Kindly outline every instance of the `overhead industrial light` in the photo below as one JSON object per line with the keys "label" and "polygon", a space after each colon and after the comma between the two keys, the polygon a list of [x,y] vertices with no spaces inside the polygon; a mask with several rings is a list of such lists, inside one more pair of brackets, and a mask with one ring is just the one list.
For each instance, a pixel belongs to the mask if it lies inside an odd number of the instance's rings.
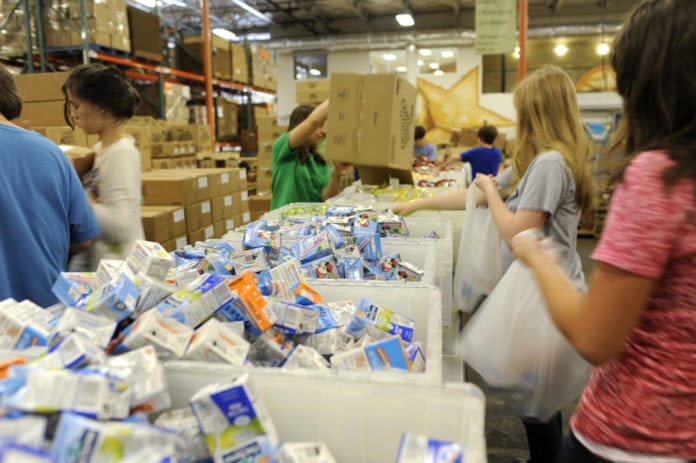
{"label": "overhead industrial light", "polygon": [[405,66],[397,66],[396,68],[396,72],[403,73],[407,72],[407,67]]}
{"label": "overhead industrial light", "polygon": [[410,27],[414,25],[415,23],[414,19],[411,14],[407,13],[402,13],[404,14],[399,14],[395,15],[395,18],[398,24],[403,27]]}
{"label": "overhead industrial light", "polygon": [[425,64],[423,60],[422,59],[418,59],[420,60],[417,60],[417,65],[419,66],[423,66]]}
{"label": "overhead industrial light", "polygon": [[569,49],[565,44],[557,44],[553,51],[556,55],[560,57],[564,56],[568,53]]}
{"label": "overhead industrial light", "polygon": [[512,54],[515,59],[519,59],[520,57],[520,47],[518,46],[516,46],[514,51],[513,54]]}
{"label": "overhead industrial light", "polygon": [[601,43],[597,45],[596,51],[598,55],[603,56],[605,56],[609,54],[610,50],[610,46],[605,42],[601,42]]}
{"label": "overhead industrial light", "polygon": [[258,10],[249,5],[245,2],[241,0],[231,0],[234,4],[245,10],[251,14],[267,22],[270,22],[269,18],[264,14]]}
{"label": "overhead industrial light", "polygon": [[450,58],[454,57],[454,52],[450,50],[445,50],[441,52],[441,56],[444,58]]}
{"label": "overhead industrial light", "polygon": [[386,53],[382,55],[382,58],[386,61],[395,61],[397,60],[397,56],[394,54],[390,53]]}
{"label": "overhead industrial light", "polygon": [[431,63],[429,63],[429,66],[430,68],[436,70],[434,69],[439,69],[439,64],[435,62]]}
{"label": "overhead industrial light", "polygon": [[310,75],[319,76],[322,74],[321,71],[315,68],[313,68],[309,70]]}
{"label": "overhead industrial light", "polygon": [[420,55],[423,56],[431,56],[432,54],[432,50],[428,49],[420,49],[419,52]]}
{"label": "overhead industrial light", "polygon": [[438,69],[433,72],[433,75],[444,75],[444,72],[443,71]]}
{"label": "overhead industrial light", "polygon": [[228,30],[223,28],[214,28],[213,30],[212,28],[212,33],[228,41],[235,40],[237,36],[234,32]]}

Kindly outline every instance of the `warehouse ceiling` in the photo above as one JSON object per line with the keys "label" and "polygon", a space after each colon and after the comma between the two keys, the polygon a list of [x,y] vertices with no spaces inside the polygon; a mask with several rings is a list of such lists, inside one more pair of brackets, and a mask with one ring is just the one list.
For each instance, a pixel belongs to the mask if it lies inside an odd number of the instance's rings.
{"label": "warehouse ceiling", "polygon": [[[251,41],[262,40],[293,45],[320,40],[335,40],[347,35],[387,37],[391,34],[422,36],[445,33],[473,37],[475,0],[213,0],[209,0],[211,28],[224,28]],[[640,0],[529,0],[529,27],[531,37],[537,30],[542,35],[582,33],[600,33],[602,23],[607,30],[614,30]],[[172,26],[183,35],[201,33],[201,0],[156,0],[158,13],[165,24]],[[408,28],[399,27],[394,15],[409,12],[415,20],[415,25]],[[155,2],[155,0],[129,0],[135,2]]]}

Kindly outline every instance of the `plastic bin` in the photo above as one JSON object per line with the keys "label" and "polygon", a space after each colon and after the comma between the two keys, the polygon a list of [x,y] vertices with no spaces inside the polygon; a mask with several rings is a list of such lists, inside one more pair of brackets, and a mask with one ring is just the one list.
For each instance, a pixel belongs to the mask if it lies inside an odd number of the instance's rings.
{"label": "plastic bin", "polygon": [[[268,409],[282,441],[324,441],[338,462],[365,463],[383,463],[395,460],[402,432],[416,433],[459,443],[465,448],[465,462],[470,463],[483,463],[487,461],[484,427],[485,415],[484,394],[471,383],[447,384],[443,387],[397,384],[388,385],[343,379],[307,377],[296,371],[286,375],[280,375],[272,371],[251,371],[252,386],[257,390]],[[191,396],[202,386],[231,378],[233,374],[211,365],[192,362],[168,362],[165,367],[173,408],[186,407]]]}

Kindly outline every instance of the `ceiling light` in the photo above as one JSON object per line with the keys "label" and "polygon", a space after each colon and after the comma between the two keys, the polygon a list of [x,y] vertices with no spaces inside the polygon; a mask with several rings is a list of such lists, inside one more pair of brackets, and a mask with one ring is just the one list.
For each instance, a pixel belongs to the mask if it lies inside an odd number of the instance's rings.
{"label": "ceiling light", "polygon": [[313,68],[309,70],[310,75],[319,76],[322,74],[320,70]]}
{"label": "ceiling light", "polygon": [[433,72],[434,75],[444,75],[444,72],[443,71],[438,69]]}
{"label": "ceiling light", "polygon": [[386,61],[395,61],[397,60],[397,56],[394,54],[390,53],[386,53],[382,55],[382,58]]}
{"label": "ceiling light", "polygon": [[423,56],[430,56],[432,55],[432,51],[429,49],[420,49],[419,52],[420,55]]}
{"label": "ceiling light", "polygon": [[265,21],[266,22],[270,22],[269,18],[258,10],[252,7],[245,2],[241,0],[230,0],[235,4],[253,15]]}
{"label": "ceiling light", "polygon": [[409,27],[414,25],[415,23],[414,19],[410,14],[406,13],[402,14],[396,14],[395,18],[398,24],[403,27]]}
{"label": "ceiling light", "polygon": [[418,61],[417,59],[417,65],[419,66],[423,66],[425,64],[423,60],[419,59]]}
{"label": "ceiling light", "polygon": [[520,48],[521,47],[517,46],[512,54],[515,59],[519,59],[520,57]]}
{"label": "ceiling light", "polygon": [[416,48],[414,44],[409,44],[407,48],[408,50],[408,51],[412,52],[415,51]]}
{"label": "ceiling light", "polygon": [[601,42],[603,43],[598,44],[596,50],[597,54],[601,56],[603,56],[608,55],[610,51],[610,46],[605,42]]}
{"label": "ceiling light", "polygon": [[435,62],[431,63],[429,63],[429,67],[432,69],[437,69],[439,68],[439,64]]}
{"label": "ceiling light", "polygon": [[302,80],[303,79],[303,75],[299,73],[297,73],[295,77],[297,81],[298,80]]}
{"label": "ceiling light", "polygon": [[560,57],[565,56],[568,52],[569,51],[568,47],[564,44],[558,44],[553,50],[556,55]]}
{"label": "ceiling light", "polygon": [[396,72],[404,73],[407,72],[407,67],[405,66],[397,66],[396,68]]}
{"label": "ceiling light", "polygon": [[444,58],[450,58],[454,57],[454,52],[450,50],[445,50],[441,52],[441,56]]}
{"label": "ceiling light", "polygon": [[214,28],[213,30],[212,28],[212,33],[228,41],[233,40],[237,37],[235,33],[223,28]]}

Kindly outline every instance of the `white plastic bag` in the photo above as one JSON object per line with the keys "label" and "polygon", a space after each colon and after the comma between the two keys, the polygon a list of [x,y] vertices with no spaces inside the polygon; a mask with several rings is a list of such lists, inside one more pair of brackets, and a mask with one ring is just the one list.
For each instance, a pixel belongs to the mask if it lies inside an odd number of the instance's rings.
{"label": "white plastic bag", "polygon": [[521,261],[515,260],[481,307],[467,324],[458,342],[458,352],[470,366],[480,374],[489,386],[510,391],[508,398],[517,409],[520,416],[547,421],[559,410],[577,398],[588,381],[591,366],[580,357],[556,327],[549,315],[543,297],[533,274]]}
{"label": "white plastic bag", "polygon": [[465,217],[461,235],[457,264],[454,274],[453,285],[453,295],[455,307],[459,310],[471,313],[475,308],[481,297],[489,294],[500,279],[503,273],[500,249],[502,243],[501,238],[489,209],[484,207],[476,208],[476,186],[473,182],[468,190]]}

